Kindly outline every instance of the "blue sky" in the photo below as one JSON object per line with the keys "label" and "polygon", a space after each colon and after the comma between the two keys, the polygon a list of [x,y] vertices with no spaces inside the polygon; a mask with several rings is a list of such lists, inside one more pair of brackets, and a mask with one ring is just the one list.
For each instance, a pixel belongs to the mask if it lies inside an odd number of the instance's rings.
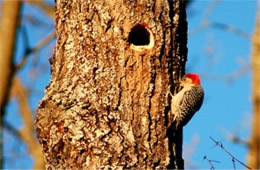
{"label": "blue sky", "polygon": [[[243,140],[248,140],[250,133],[252,113],[251,98],[251,70],[243,68],[248,68],[250,63],[251,43],[249,39],[229,31],[217,28],[209,28],[203,29],[193,34],[192,32],[202,24],[205,11],[215,2],[203,0],[192,3],[188,11],[188,21],[190,33],[188,43],[188,60],[186,66],[186,72],[195,72],[202,75],[202,82],[205,92],[205,100],[201,109],[184,129],[184,154],[188,168],[210,168],[209,163],[202,158],[206,155],[210,159],[220,161],[214,164],[215,168],[233,168],[231,158],[222,150],[218,147],[212,147],[215,144],[210,140],[209,136],[222,143],[228,151],[241,161],[246,162],[247,148],[242,145],[233,143],[228,139],[229,135],[235,135],[239,137]],[[208,23],[215,22],[231,25],[249,34],[253,33],[256,19],[257,1],[253,0],[246,1],[242,0],[227,0],[223,1],[219,1],[212,9],[208,18]],[[50,75],[48,59],[52,56],[54,40],[36,55],[30,56],[32,58],[19,73],[24,84],[34,89],[38,93],[30,95],[30,103],[35,112],[39,101],[43,96],[45,86],[49,83]],[[5,145],[4,149],[6,158],[5,168],[31,168],[33,161],[30,157],[24,145],[18,142],[16,138],[5,132]],[[51,33],[54,26],[51,19],[45,16],[43,12],[37,8],[25,4],[23,12],[24,16],[29,15],[35,16],[44,22],[45,29],[40,29],[38,26],[30,24],[27,20],[24,24],[30,36],[28,45],[33,46],[39,42],[42,38]],[[12,100],[8,107],[6,120],[16,128],[21,128],[23,122],[19,118],[16,100]],[[16,61],[19,61],[23,55],[24,42],[20,33],[18,47],[16,54]],[[227,81],[227,76],[232,75],[244,69],[244,74],[231,81]],[[35,68],[36,74],[35,79],[29,72],[31,68]],[[13,150],[19,150],[17,156],[9,153]],[[243,168],[243,166],[236,164],[238,168]]]}
{"label": "blue sky", "polygon": [[[205,154],[209,159],[221,161],[215,164],[215,168],[233,168],[231,158],[222,150],[218,147],[211,148],[215,145],[209,138],[209,136],[222,143],[226,149],[243,162],[246,162],[247,148],[242,145],[232,143],[229,139],[230,135],[234,135],[244,140],[248,140],[250,133],[252,113],[251,98],[251,70],[246,68],[250,66],[251,43],[249,39],[237,34],[223,29],[215,28],[207,28],[189,36],[188,46],[189,52],[186,70],[189,72],[196,72],[202,75],[202,82],[205,92],[205,99],[204,104],[192,121],[184,130],[184,146],[198,140],[197,146],[191,158],[192,162],[200,168],[210,168],[208,162],[202,159]],[[256,1],[238,1],[221,1],[215,5],[208,18],[208,23],[216,22],[231,25],[249,34],[253,33],[256,19]],[[191,32],[200,26],[204,20],[202,16],[206,13],[204,12],[215,2],[211,1],[196,1],[191,7],[188,12],[189,32]],[[226,80],[228,75],[233,75],[241,70],[245,73],[231,81]],[[184,152],[190,151],[188,146],[186,151],[184,147]],[[237,164],[237,168],[244,168]]]}

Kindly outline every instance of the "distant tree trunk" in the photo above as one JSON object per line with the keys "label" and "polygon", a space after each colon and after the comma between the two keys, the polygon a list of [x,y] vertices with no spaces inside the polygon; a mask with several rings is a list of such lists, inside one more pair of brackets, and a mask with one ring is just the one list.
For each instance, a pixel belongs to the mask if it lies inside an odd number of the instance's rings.
{"label": "distant tree trunk", "polygon": [[136,168],[140,169],[155,168],[172,168],[183,169],[182,150],[182,134],[175,135],[171,127],[170,114],[170,97],[168,93],[174,89],[174,84],[184,73],[187,51],[187,27],[185,7],[184,1],[179,0],[167,1],[162,0],[148,1],[90,1],[81,0],[75,1],[63,1],[57,0],[56,5],[57,46],[54,57],[50,59],[52,75],[50,83],[45,92],[46,93],[38,108],[35,125],[38,137],[43,149],[47,163],[47,168],[60,169],[70,168],[74,169],[111,168]]}
{"label": "distant tree trunk", "polygon": [[12,82],[14,73],[14,57],[16,37],[18,24],[20,16],[19,14],[20,12],[21,2],[19,1],[11,1],[5,0],[1,2],[1,16],[0,39],[0,44],[1,42],[0,49],[0,92],[0,169],[4,168],[3,167],[4,160],[3,159],[3,131],[5,111],[6,105],[7,105],[11,87]]}
{"label": "distant tree trunk", "polygon": [[254,169],[259,169],[260,167],[260,132],[259,128],[260,118],[260,43],[259,39],[260,35],[260,2],[258,2],[258,11],[256,24],[256,28],[255,32],[252,37],[252,89],[253,89],[252,93],[253,109],[252,130],[252,134],[249,143],[248,165],[248,166]]}

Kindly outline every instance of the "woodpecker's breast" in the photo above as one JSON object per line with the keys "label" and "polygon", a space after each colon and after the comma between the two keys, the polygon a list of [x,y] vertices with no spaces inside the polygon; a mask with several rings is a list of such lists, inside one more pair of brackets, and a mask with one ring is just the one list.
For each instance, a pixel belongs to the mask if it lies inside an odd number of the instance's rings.
{"label": "woodpecker's breast", "polygon": [[183,126],[187,124],[195,113],[195,112],[199,110],[202,104],[204,96],[204,92],[200,85],[199,86],[185,85],[174,97],[173,95],[171,106],[172,113],[174,114],[174,120],[175,120],[180,124]]}

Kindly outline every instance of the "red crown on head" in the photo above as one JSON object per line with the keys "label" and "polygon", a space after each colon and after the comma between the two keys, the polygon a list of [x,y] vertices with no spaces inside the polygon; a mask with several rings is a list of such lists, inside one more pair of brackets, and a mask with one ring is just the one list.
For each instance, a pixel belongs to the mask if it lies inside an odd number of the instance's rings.
{"label": "red crown on head", "polygon": [[188,73],[184,76],[187,77],[191,79],[193,84],[201,85],[200,84],[200,78],[197,74],[193,73]]}

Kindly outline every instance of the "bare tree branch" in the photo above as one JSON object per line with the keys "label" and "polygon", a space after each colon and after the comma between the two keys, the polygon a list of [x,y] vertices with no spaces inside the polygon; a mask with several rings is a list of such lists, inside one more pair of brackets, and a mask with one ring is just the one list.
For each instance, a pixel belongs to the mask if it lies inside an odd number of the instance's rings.
{"label": "bare tree branch", "polygon": [[54,39],[52,38],[55,38],[56,33],[54,29],[52,32],[36,45],[34,48],[26,50],[24,56],[20,62],[18,62],[20,63],[16,65],[16,71],[22,68],[26,62],[30,54],[37,52],[39,50],[45,46],[52,40]]}
{"label": "bare tree branch", "polygon": [[205,12],[202,17],[202,20],[199,26],[195,29],[189,32],[189,36],[191,36],[198,33],[203,30],[209,28],[214,28],[231,32],[247,39],[250,39],[250,34],[245,32],[234,26],[228,24],[217,22],[215,22],[209,21],[209,18],[214,8],[216,7],[220,0],[213,0],[210,5]]}
{"label": "bare tree branch", "polygon": [[246,65],[241,68],[237,71],[234,72],[227,75],[210,75],[206,73],[201,73],[201,75],[200,73],[201,77],[214,80],[223,80],[229,82],[233,81],[249,72],[251,68],[251,65],[249,64],[247,65]]}
{"label": "bare tree branch", "polygon": [[28,149],[35,161],[34,168],[39,169],[43,169],[45,166],[41,147],[36,139],[34,131],[34,122],[33,113],[30,108],[28,101],[28,95],[26,90],[18,78],[19,77],[15,77],[12,91],[15,95],[17,99],[21,116],[21,117],[23,121],[24,122],[23,127],[20,131],[16,133],[28,147]]}
{"label": "bare tree branch", "polygon": [[199,32],[205,29],[210,28],[214,28],[222,30],[231,32],[232,33],[236,34],[247,39],[250,39],[250,34],[243,31],[238,28],[237,28],[234,26],[227,24],[218,22],[214,22],[204,21],[199,27],[195,29],[190,32],[189,33],[190,37],[191,36],[198,33]]}
{"label": "bare tree branch", "polygon": [[19,140],[23,140],[22,139],[20,132],[13,127],[9,122],[5,121],[4,120],[4,124],[3,128],[4,128],[8,131],[13,135],[19,139]]}
{"label": "bare tree branch", "polygon": [[208,21],[210,16],[214,9],[218,4],[220,1],[221,0],[213,0],[210,4],[209,6],[204,13],[202,17],[204,19],[201,21]]}
{"label": "bare tree branch", "polygon": [[40,7],[46,14],[48,16],[54,20],[55,15],[54,11],[53,6],[52,6],[48,4],[42,0],[24,0],[24,1],[33,5],[36,5]]}

